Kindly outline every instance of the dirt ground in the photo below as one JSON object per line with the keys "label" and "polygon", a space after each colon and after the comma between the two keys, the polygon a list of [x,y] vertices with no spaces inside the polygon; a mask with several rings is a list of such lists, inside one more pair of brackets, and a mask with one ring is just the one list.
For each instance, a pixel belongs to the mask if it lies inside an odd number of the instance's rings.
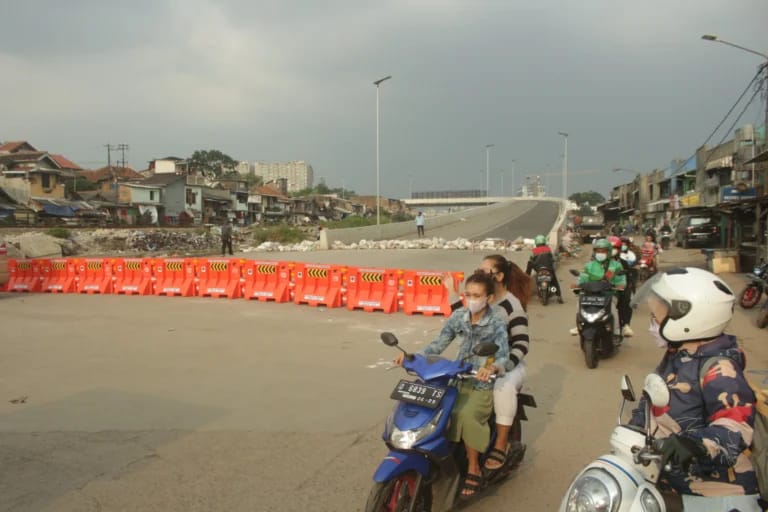
{"label": "dirt ground", "polygon": [[[374,470],[386,451],[380,437],[384,419],[393,406],[388,394],[402,373],[385,370],[394,352],[377,341],[381,330],[396,332],[404,347],[416,349],[432,339],[442,326],[443,318],[360,312],[239,300],[147,297],[0,294],[0,511],[355,511],[363,508]],[[529,451],[518,473],[466,507],[466,511],[555,510],[573,475],[592,458],[606,450],[618,408],[620,375],[628,373],[637,384],[662,356],[646,333],[647,311],[637,311],[633,324],[637,335],[595,370],[586,370],[576,338],[567,334],[574,321],[576,299],[567,295],[565,304],[544,307],[533,301],[529,311],[532,341],[526,388],[539,402],[523,432]],[[343,263],[470,271],[481,260],[481,252],[425,251],[356,251],[269,255],[287,259],[343,258]],[[765,333],[754,326],[755,313],[738,310],[731,331],[743,341],[751,368],[768,368]],[[704,262],[697,250],[672,249],[662,255],[662,266]],[[580,263],[571,261],[558,271],[564,287],[574,280],[566,271]],[[736,292],[743,286],[743,275],[724,275]],[[527,254],[513,254],[520,264]]]}

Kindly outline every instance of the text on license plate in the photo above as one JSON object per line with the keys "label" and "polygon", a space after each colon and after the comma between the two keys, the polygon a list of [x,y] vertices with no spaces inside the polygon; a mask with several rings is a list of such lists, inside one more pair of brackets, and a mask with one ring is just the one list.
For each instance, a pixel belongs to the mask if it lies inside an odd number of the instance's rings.
{"label": "text on license plate", "polygon": [[397,400],[430,408],[435,408],[439,405],[441,400],[445,393],[446,389],[417,382],[404,380],[400,380],[391,394],[391,398]]}

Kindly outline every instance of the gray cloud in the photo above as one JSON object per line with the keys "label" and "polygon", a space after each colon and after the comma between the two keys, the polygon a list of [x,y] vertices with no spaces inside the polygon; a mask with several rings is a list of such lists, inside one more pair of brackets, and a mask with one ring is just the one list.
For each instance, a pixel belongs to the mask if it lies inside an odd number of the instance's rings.
{"label": "gray cloud", "polygon": [[[765,44],[763,24],[768,10],[760,0],[746,0],[725,8],[718,0],[700,0],[695,10],[660,0],[639,4],[601,0],[578,3],[556,0],[534,2],[439,0],[376,2],[343,1],[315,2],[170,0],[163,2],[131,2],[120,7],[94,0],[13,2],[13,22],[0,31],[0,69],[15,71],[0,78],[0,139],[24,139],[93,167],[105,159],[103,143],[130,143],[132,164],[140,168],[149,159],[170,154],[184,156],[199,148],[218,148],[241,160],[307,159],[328,182],[367,192],[374,191],[375,93],[372,80],[391,73],[394,79],[382,85],[382,187],[387,194],[404,196],[412,178],[415,189],[479,187],[485,163],[484,144],[492,143],[493,184],[499,183],[498,171],[505,168],[507,190],[514,159],[518,185],[525,173],[546,172],[554,193],[559,192],[562,142],[556,131],[569,131],[570,190],[595,188],[603,192],[626,177],[609,172],[615,166],[647,170],[694,151],[750,79],[760,59],[698,38],[707,31],[758,49]],[[744,122],[757,120],[760,108],[752,108]]]}

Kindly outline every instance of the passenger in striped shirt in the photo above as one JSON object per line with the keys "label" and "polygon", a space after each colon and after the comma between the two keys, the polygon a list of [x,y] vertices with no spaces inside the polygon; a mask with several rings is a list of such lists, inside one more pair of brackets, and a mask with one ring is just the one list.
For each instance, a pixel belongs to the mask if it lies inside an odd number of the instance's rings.
{"label": "passenger in striped shirt", "polygon": [[[524,359],[529,350],[530,340],[528,330],[528,319],[525,307],[530,296],[530,277],[516,264],[499,254],[485,257],[476,271],[492,275],[495,286],[494,292],[496,312],[506,321],[509,343],[509,357],[504,376],[497,378],[494,389],[494,406],[497,436],[495,444],[486,460],[485,469],[493,471],[503,466],[511,447],[509,441],[511,430],[517,410],[517,393],[522,388],[526,375],[526,367]],[[457,309],[463,305],[460,300],[452,303],[452,310]],[[446,283],[451,291],[450,279],[446,279]],[[519,443],[519,439],[512,442]]]}

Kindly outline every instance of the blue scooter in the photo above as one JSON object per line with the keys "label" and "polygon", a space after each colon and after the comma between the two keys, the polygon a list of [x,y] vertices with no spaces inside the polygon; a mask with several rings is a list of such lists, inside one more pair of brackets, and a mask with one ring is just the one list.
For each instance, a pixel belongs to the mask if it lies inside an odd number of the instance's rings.
{"label": "blue scooter", "polygon": [[[454,383],[459,380],[475,378],[472,365],[465,360],[450,360],[433,355],[410,354],[398,346],[398,339],[392,333],[383,333],[380,338],[388,346],[397,348],[405,354],[403,367],[409,375],[417,376],[417,380],[400,380],[390,397],[398,402],[385,424],[383,439],[390,451],[380,464],[373,477],[374,482],[365,507],[365,512],[438,512],[451,510],[459,498],[460,485],[466,477],[467,461],[463,443],[454,443],[447,440],[445,435],[458,394]],[[533,395],[518,393],[518,409],[512,428],[507,459],[502,467],[484,475],[481,489],[505,479],[522,461],[526,447],[521,442],[521,420],[528,420],[523,406],[537,407]],[[473,348],[474,356],[491,357],[498,349],[494,343],[482,343]],[[493,416],[489,421],[492,429],[491,438],[487,452],[492,448],[495,440],[495,422]]]}

